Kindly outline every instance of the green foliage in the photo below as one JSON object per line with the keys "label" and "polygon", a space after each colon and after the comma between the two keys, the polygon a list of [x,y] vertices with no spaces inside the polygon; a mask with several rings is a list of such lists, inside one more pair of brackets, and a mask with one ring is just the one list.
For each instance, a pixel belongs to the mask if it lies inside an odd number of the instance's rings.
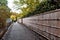
{"label": "green foliage", "polygon": [[39,0],[19,0],[19,2],[15,2],[17,1],[13,2],[18,6],[18,10],[19,8],[20,6],[18,5],[24,6],[22,5],[27,4],[27,7],[20,8],[21,9],[23,13],[21,14],[20,15],[21,19],[22,18],[34,15],[40,13],[41,13],[52,10],[59,9],[60,7],[60,1],[58,0],[54,1],[56,0],[41,0],[43,1]]}
{"label": "green foliage", "polygon": [[5,27],[6,21],[6,19],[10,17],[10,10],[7,5],[7,0],[0,0],[0,23],[2,23]]}
{"label": "green foliage", "polygon": [[0,0],[0,6],[5,5],[7,4],[7,0]]}
{"label": "green foliage", "polygon": [[51,1],[47,0],[42,1],[37,7],[36,5],[36,9],[33,11],[29,13],[27,17],[30,16],[37,14],[38,14],[48,11],[58,9],[60,8],[60,4],[58,0],[57,2],[55,1],[49,0]]}
{"label": "green foliage", "polygon": [[[18,7],[17,9],[19,10],[20,9],[22,10],[22,14],[20,15],[22,19],[24,17],[28,16],[28,14],[36,9],[36,6],[38,6],[40,2],[39,2],[39,0],[19,0],[19,2],[15,0],[15,2],[14,2]],[[26,5],[26,7],[23,7],[23,8],[19,8],[20,6]],[[19,6],[19,5],[21,5]],[[22,16],[21,15],[22,15]]]}
{"label": "green foliage", "polygon": [[57,2],[54,2],[54,5],[53,2],[47,0],[47,1],[42,2],[38,5],[40,6],[37,6],[36,11],[44,12],[57,9],[60,8]]}

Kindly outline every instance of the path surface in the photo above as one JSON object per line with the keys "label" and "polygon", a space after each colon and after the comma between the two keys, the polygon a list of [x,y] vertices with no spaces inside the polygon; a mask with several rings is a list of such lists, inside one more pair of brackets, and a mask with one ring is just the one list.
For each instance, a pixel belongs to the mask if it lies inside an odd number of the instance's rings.
{"label": "path surface", "polygon": [[41,40],[34,34],[36,33],[32,32],[23,25],[16,22],[12,24],[6,33],[3,38],[5,40]]}

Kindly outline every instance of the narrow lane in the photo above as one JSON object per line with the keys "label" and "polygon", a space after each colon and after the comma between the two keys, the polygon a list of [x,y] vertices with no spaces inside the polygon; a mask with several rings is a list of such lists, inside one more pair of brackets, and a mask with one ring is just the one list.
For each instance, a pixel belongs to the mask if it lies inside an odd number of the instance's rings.
{"label": "narrow lane", "polygon": [[16,22],[14,23],[13,23],[11,27],[10,27],[6,33],[3,38],[5,40],[40,40],[36,35],[24,26]]}

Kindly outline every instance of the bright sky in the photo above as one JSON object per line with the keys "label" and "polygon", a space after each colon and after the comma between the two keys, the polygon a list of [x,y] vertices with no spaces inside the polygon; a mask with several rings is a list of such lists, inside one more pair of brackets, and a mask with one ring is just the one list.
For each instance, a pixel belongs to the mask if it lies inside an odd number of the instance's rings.
{"label": "bright sky", "polygon": [[[16,10],[15,6],[16,8],[16,6],[13,2],[15,1],[13,0],[7,0],[8,2],[8,4],[7,4],[9,8],[10,8],[12,12],[21,13],[23,11],[19,10]],[[16,0],[18,1],[20,0]]]}
{"label": "bright sky", "polygon": [[[19,10],[16,10],[16,6],[17,7],[13,2],[15,1],[13,0],[7,0],[8,2],[8,4],[7,4],[9,8],[10,8],[12,12],[21,13],[23,11]],[[19,7],[21,8],[25,7],[26,9],[27,5],[28,4],[25,4],[22,6]],[[20,2],[19,1],[19,0],[15,0],[16,1]],[[41,2],[42,0],[39,1]]]}

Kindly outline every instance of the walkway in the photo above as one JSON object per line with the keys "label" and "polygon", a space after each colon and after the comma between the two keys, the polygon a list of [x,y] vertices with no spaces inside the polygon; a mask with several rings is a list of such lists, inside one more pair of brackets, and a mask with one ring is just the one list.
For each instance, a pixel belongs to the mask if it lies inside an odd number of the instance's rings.
{"label": "walkway", "polygon": [[5,40],[41,40],[34,34],[36,33],[32,32],[24,26],[23,25],[16,22],[12,24],[6,33],[3,38]]}

